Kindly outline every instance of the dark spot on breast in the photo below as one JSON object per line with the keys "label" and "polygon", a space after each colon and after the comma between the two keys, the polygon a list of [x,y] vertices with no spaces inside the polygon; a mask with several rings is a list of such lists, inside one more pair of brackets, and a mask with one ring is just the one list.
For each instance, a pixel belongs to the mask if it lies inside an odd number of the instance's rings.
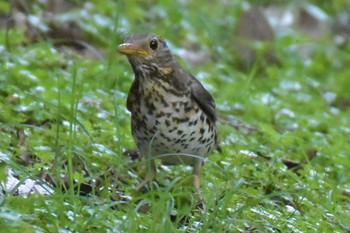
{"label": "dark spot on breast", "polygon": [[185,112],[189,112],[193,109],[189,106],[188,106],[184,108]]}
{"label": "dark spot on breast", "polygon": [[171,133],[174,132],[177,128],[178,127],[174,127],[168,131]]}
{"label": "dark spot on breast", "polygon": [[204,118],[205,118],[204,114],[201,114],[200,116],[200,120],[203,124],[204,122]]}
{"label": "dark spot on breast", "polygon": [[205,144],[206,143],[206,139],[203,139],[199,141],[201,144]]}
{"label": "dark spot on breast", "polygon": [[151,129],[150,128],[150,133],[155,134],[157,130],[155,126]]}
{"label": "dark spot on breast", "polygon": [[192,110],[192,107],[189,102],[184,102],[184,106],[185,112],[188,112]]}
{"label": "dark spot on breast", "polygon": [[178,139],[173,143],[176,144],[180,143],[181,139]]}
{"label": "dark spot on breast", "polygon": [[173,117],[173,120],[178,123],[182,123],[187,122],[189,121],[189,117],[181,118]]}
{"label": "dark spot on breast", "polygon": [[161,100],[161,101],[163,105],[165,108],[168,107],[169,107],[169,105],[164,99],[163,97]]}
{"label": "dark spot on breast", "polygon": [[162,132],[160,135],[163,139],[164,137],[169,143],[171,140],[171,139],[163,134]]}
{"label": "dark spot on breast", "polygon": [[206,124],[210,125],[211,123],[208,117],[207,116],[206,123]]}

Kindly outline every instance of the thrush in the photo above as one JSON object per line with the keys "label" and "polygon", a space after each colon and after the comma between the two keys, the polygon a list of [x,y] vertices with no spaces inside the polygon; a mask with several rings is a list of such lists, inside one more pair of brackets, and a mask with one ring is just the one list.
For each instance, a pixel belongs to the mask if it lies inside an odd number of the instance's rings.
{"label": "thrush", "polygon": [[194,184],[198,190],[200,185],[200,172],[204,159],[215,148],[217,139],[215,104],[213,97],[194,76],[184,70],[173,57],[164,39],[150,32],[149,34],[137,34],[126,37],[123,43],[118,46],[117,51],[126,55],[135,75],[127,100],[127,108],[131,113],[131,125],[132,133],[141,156],[146,158],[148,164],[145,179],[137,186],[138,190],[156,177],[155,159],[160,159],[163,164],[170,165],[185,164],[193,166]]}

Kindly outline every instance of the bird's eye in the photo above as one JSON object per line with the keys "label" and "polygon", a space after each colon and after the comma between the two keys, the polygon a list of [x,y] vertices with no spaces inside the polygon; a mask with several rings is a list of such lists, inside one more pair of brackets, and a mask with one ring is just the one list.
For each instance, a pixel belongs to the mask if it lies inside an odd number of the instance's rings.
{"label": "bird's eye", "polygon": [[151,39],[150,46],[150,47],[152,50],[156,50],[158,48],[158,44],[157,40],[153,39],[152,41]]}

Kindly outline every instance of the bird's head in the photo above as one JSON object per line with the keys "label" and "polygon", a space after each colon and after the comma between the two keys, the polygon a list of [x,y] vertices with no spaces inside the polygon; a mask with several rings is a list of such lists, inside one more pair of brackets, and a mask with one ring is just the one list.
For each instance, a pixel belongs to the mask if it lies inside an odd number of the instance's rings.
{"label": "bird's head", "polygon": [[117,47],[117,51],[128,56],[129,61],[133,67],[134,71],[147,69],[152,70],[156,69],[162,72],[169,71],[173,62],[174,62],[173,57],[164,39],[152,33],[147,34],[136,34],[129,36],[125,38],[124,42]]}

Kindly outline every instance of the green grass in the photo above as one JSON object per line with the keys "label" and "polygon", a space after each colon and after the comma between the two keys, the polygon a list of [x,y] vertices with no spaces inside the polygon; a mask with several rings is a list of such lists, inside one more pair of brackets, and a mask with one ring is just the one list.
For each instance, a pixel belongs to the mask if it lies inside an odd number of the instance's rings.
{"label": "green grass", "polygon": [[[79,5],[57,14],[55,20],[63,24],[67,18],[79,24],[85,39],[102,55],[100,59],[75,49],[71,46],[57,47],[58,39],[40,37],[35,40],[27,34],[25,25],[18,24],[10,28],[0,26],[0,181],[6,182],[8,176],[4,170],[11,168],[22,184],[29,178],[46,188],[44,176],[53,194],[43,196],[35,192],[29,195],[16,195],[17,186],[0,194],[0,229],[10,232],[242,232],[252,230],[259,232],[348,232],[350,228],[350,166],[349,153],[350,111],[349,46],[337,47],[330,36],[316,42],[296,33],[275,39],[275,48],[281,64],[257,63],[252,69],[241,71],[238,66],[233,42],[235,25],[242,9],[243,1],[219,5],[209,2],[200,6],[180,1],[162,1],[158,4],[105,1],[101,3],[95,1],[83,11],[79,1],[74,2]],[[133,161],[123,153],[124,149],[136,148],[130,130],[130,116],[125,105],[133,75],[126,58],[115,51],[124,34],[151,31],[166,37],[174,51],[181,47],[189,48],[188,43],[200,43],[213,60],[197,66],[180,62],[207,86],[217,102],[219,136],[222,153],[214,152],[202,170],[202,187],[206,205],[205,214],[198,210],[189,170],[183,166],[164,168],[157,175],[158,182],[152,190],[144,193],[136,191],[135,187],[142,177],[144,166],[140,160]],[[305,41],[315,45],[315,49],[308,59],[302,59],[293,47]],[[35,2],[29,7],[33,15],[40,18],[45,7]],[[6,3],[0,3],[0,12],[7,12],[12,8]],[[332,5],[333,15],[341,7],[337,4]],[[288,161],[296,164],[295,169],[287,168]]]}

